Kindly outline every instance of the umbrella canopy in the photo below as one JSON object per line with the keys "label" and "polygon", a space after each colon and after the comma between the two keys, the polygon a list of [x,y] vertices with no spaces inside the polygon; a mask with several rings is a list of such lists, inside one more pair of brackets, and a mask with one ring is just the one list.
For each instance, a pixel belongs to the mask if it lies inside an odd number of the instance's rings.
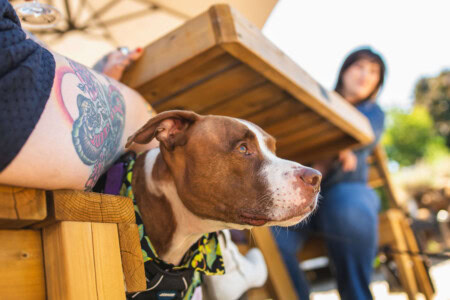
{"label": "umbrella canopy", "polygon": [[[255,25],[261,29],[278,0],[188,0],[55,0],[40,0],[40,2],[52,5],[62,13],[63,18],[55,28],[43,30],[31,30],[37,37],[42,40],[54,51],[87,65],[92,65],[106,53],[120,46],[127,46],[132,48],[145,46],[179,26],[187,20],[192,18],[206,10],[215,3],[228,3],[236,9]],[[14,6],[25,1],[12,1]]]}

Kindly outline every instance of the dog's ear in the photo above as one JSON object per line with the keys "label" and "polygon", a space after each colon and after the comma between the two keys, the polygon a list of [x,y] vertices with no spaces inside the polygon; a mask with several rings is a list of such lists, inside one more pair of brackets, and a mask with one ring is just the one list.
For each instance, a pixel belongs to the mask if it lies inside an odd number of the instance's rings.
{"label": "dog's ear", "polygon": [[200,119],[201,116],[191,111],[175,110],[160,113],[148,121],[144,126],[131,136],[128,139],[125,147],[127,148],[134,142],[140,144],[147,144],[154,138],[161,142],[167,150],[172,151],[176,146],[180,146],[185,144],[187,140],[185,133],[190,126]]}

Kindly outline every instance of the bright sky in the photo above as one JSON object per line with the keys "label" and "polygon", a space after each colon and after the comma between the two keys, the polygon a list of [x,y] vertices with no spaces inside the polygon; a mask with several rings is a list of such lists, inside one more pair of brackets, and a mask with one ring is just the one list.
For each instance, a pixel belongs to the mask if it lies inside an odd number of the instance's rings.
{"label": "bright sky", "polygon": [[339,68],[347,54],[358,46],[369,45],[384,56],[388,68],[387,81],[379,98],[382,106],[386,108],[394,106],[408,108],[412,103],[414,85],[421,76],[438,75],[442,69],[450,69],[450,1],[446,0],[409,1],[401,0],[379,0],[375,1],[359,0],[280,0],[265,25],[263,31],[266,36],[314,78],[328,89],[333,89]]}

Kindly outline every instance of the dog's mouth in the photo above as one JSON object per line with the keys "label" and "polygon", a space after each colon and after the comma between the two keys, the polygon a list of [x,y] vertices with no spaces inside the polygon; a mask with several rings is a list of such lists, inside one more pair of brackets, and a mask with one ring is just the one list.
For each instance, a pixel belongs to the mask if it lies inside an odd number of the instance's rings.
{"label": "dog's mouth", "polygon": [[267,216],[259,215],[245,212],[240,215],[240,217],[242,222],[249,225],[256,226],[260,226],[264,225],[271,220],[266,217]]}
{"label": "dog's mouth", "polygon": [[281,226],[290,226],[296,224],[305,219],[308,215],[314,211],[317,205],[317,201],[314,201],[314,202],[301,209],[301,212],[286,216],[282,219],[268,224],[270,226],[274,225]]}

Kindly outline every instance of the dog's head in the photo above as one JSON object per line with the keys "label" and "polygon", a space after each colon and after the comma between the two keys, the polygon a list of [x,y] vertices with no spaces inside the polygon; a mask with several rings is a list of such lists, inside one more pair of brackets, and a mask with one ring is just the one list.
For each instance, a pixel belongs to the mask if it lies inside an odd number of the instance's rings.
{"label": "dog's head", "polygon": [[294,162],[278,158],[275,154],[275,139],[253,123],[234,118],[219,116],[202,116],[190,111],[167,111],[157,115],[127,140],[127,147],[132,143],[147,144],[155,137],[160,143],[160,150],[174,181],[178,194],[183,203],[191,212],[200,217],[224,222],[229,224],[258,226],[263,225],[279,225],[286,226],[295,224],[307,216],[316,206],[321,178],[321,174],[317,171]]}

